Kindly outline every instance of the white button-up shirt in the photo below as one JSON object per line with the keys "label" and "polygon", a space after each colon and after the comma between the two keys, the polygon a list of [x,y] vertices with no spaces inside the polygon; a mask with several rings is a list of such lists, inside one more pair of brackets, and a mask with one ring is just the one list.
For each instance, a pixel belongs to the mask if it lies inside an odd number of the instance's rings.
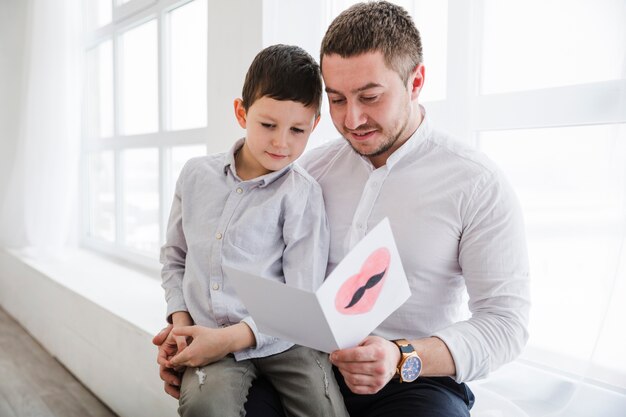
{"label": "white button-up shirt", "polygon": [[[302,289],[316,290],[324,279],[328,258],[329,233],[321,190],[318,184],[301,168],[294,164],[283,169],[248,181],[242,181],[235,172],[234,153],[243,144],[240,139],[229,152],[192,159],[184,167],[178,180],[169,220],[165,245],[161,249],[162,276],[166,299],[168,316],[177,311],[188,311],[196,324],[214,328],[228,326],[243,321],[250,326],[256,339],[256,347],[234,353],[237,360],[266,356],[279,353],[291,347],[291,343],[260,333],[221,267],[224,263],[266,278],[283,282]],[[272,294],[258,294],[271,300]]]}
{"label": "white button-up shirt", "polygon": [[[329,273],[354,245],[385,217],[389,218],[412,293],[411,298],[379,326],[372,334],[390,339],[437,336],[447,344],[455,362],[458,382],[485,377],[490,371],[518,355],[527,339],[527,325],[529,310],[529,280],[525,233],[520,207],[512,190],[499,171],[484,155],[453,140],[445,134],[432,129],[426,115],[414,135],[388,158],[386,165],[376,169],[367,158],[358,155],[343,138],[307,152],[300,162],[322,186],[331,233]],[[472,317],[467,317],[467,305]]]}

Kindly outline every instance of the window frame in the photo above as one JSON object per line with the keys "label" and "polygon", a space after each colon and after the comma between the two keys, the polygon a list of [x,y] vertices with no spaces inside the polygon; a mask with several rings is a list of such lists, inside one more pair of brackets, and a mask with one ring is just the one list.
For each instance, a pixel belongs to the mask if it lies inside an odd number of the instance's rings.
{"label": "window frame", "polygon": [[[112,20],[109,24],[95,29],[87,33],[84,49],[87,53],[106,41],[112,41],[113,73],[113,135],[109,137],[90,137],[85,114],[83,118],[81,157],[81,211],[80,244],[85,247],[151,270],[158,270],[160,266],[158,260],[125,244],[124,239],[124,215],[122,157],[123,152],[128,149],[145,148],[157,149],[159,162],[159,214],[159,243],[164,240],[174,186],[171,182],[169,172],[171,168],[171,148],[180,146],[199,145],[207,146],[206,139],[209,135],[208,120],[209,120],[207,99],[207,126],[181,130],[169,130],[170,104],[168,100],[170,88],[168,68],[169,48],[169,13],[196,0],[132,0],[123,4],[113,3]],[[157,27],[158,130],[154,132],[130,135],[121,134],[120,117],[120,63],[121,57],[120,38],[124,33],[154,19]],[[115,210],[115,241],[109,242],[91,235],[90,230],[91,222],[89,194],[89,156],[103,151],[113,151],[114,158]],[[85,88],[85,101],[89,103],[87,87]]]}

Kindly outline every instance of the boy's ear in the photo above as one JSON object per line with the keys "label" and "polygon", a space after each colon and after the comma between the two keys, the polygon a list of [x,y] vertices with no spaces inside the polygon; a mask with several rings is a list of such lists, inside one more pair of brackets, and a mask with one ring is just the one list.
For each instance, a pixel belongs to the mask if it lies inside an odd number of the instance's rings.
{"label": "boy's ear", "polygon": [[315,118],[313,126],[311,130],[312,132],[315,129],[318,124],[320,120],[321,115],[317,115],[317,117]]}
{"label": "boy's ear", "polygon": [[234,100],[234,110],[236,118],[240,126],[244,129],[246,129],[246,111],[244,107],[242,99],[238,98]]}

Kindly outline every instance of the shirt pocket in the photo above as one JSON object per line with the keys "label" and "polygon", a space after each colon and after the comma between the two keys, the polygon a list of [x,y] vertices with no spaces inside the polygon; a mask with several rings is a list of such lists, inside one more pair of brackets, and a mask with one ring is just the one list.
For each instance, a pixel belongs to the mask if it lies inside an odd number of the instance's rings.
{"label": "shirt pocket", "polygon": [[256,256],[263,255],[274,252],[279,248],[281,253],[284,245],[282,233],[282,225],[280,222],[280,212],[274,209],[265,207],[251,208],[247,210],[235,221],[231,222],[229,235],[233,246],[243,251]]}

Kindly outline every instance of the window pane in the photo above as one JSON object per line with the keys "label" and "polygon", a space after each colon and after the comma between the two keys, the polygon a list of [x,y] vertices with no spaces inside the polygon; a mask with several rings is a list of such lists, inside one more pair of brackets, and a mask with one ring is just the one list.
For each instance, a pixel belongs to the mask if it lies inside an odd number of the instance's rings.
{"label": "window pane", "polygon": [[420,102],[442,100],[446,99],[447,57],[448,1],[417,0],[413,0],[413,9],[407,8],[413,17],[422,39],[424,65],[426,70],[426,81],[423,89],[420,95]]}
{"label": "window pane", "polygon": [[122,133],[127,135],[154,132],[158,130],[158,82],[157,59],[157,22],[153,20],[123,34],[120,38],[120,46],[121,50],[120,59],[121,127]]}
{"label": "window pane", "polygon": [[88,109],[86,122],[88,132],[90,137],[109,137],[113,135],[113,74],[112,41],[105,41],[95,48],[89,51],[87,57],[87,93]]}
{"label": "window pane", "polygon": [[[548,365],[572,372],[583,373],[587,371],[586,365],[579,369],[593,354],[617,271],[625,227],[626,171],[626,125],[594,126],[490,132],[482,133],[480,137],[481,148],[502,167],[516,190],[523,206],[527,227],[532,283],[532,303],[529,345],[556,354]],[[613,369],[626,370],[626,359],[623,354],[610,359]],[[622,303],[610,314],[626,318],[626,306]],[[625,281],[626,277],[622,276],[618,280]]]}
{"label": "window pane", "polygon": [[171,129],[186,129],[206,126],[207,120],[207,38],[208,34],[207,23],[207,0],[196,0],[169,12],[170,21],[170,83]]}
{"label": "window pane", "polygon": [[599,0],[595,1],[575,0],[530,0],[522,2],[494,0],[484,0],[484,19],[482,69],[482,93],[486,94],[552,87],[616,79],[620,78],[622,62],[626,48],[626,3],[622,0]]}
{"label": "window pane", "polygon": [[156,258],[158,253],[159,243],[159,157],[157,149],[133,149],[124,151],[122,161],[124,210],[123,208],[124,243],[128,246]]}
{"label": "window pane", "polygon": [[108,151],[91,154],[89,158],[89,230],[90,236],[102,239],[111,242],[115,241],[115,221],[114,168],[114,156],[112,151]]}
{"label": "window pane", "polygon": [[112,0],[97,0],[96,5],[97,9],[96,16],[96,23],[98,27],[111,23],[112,17]]}

